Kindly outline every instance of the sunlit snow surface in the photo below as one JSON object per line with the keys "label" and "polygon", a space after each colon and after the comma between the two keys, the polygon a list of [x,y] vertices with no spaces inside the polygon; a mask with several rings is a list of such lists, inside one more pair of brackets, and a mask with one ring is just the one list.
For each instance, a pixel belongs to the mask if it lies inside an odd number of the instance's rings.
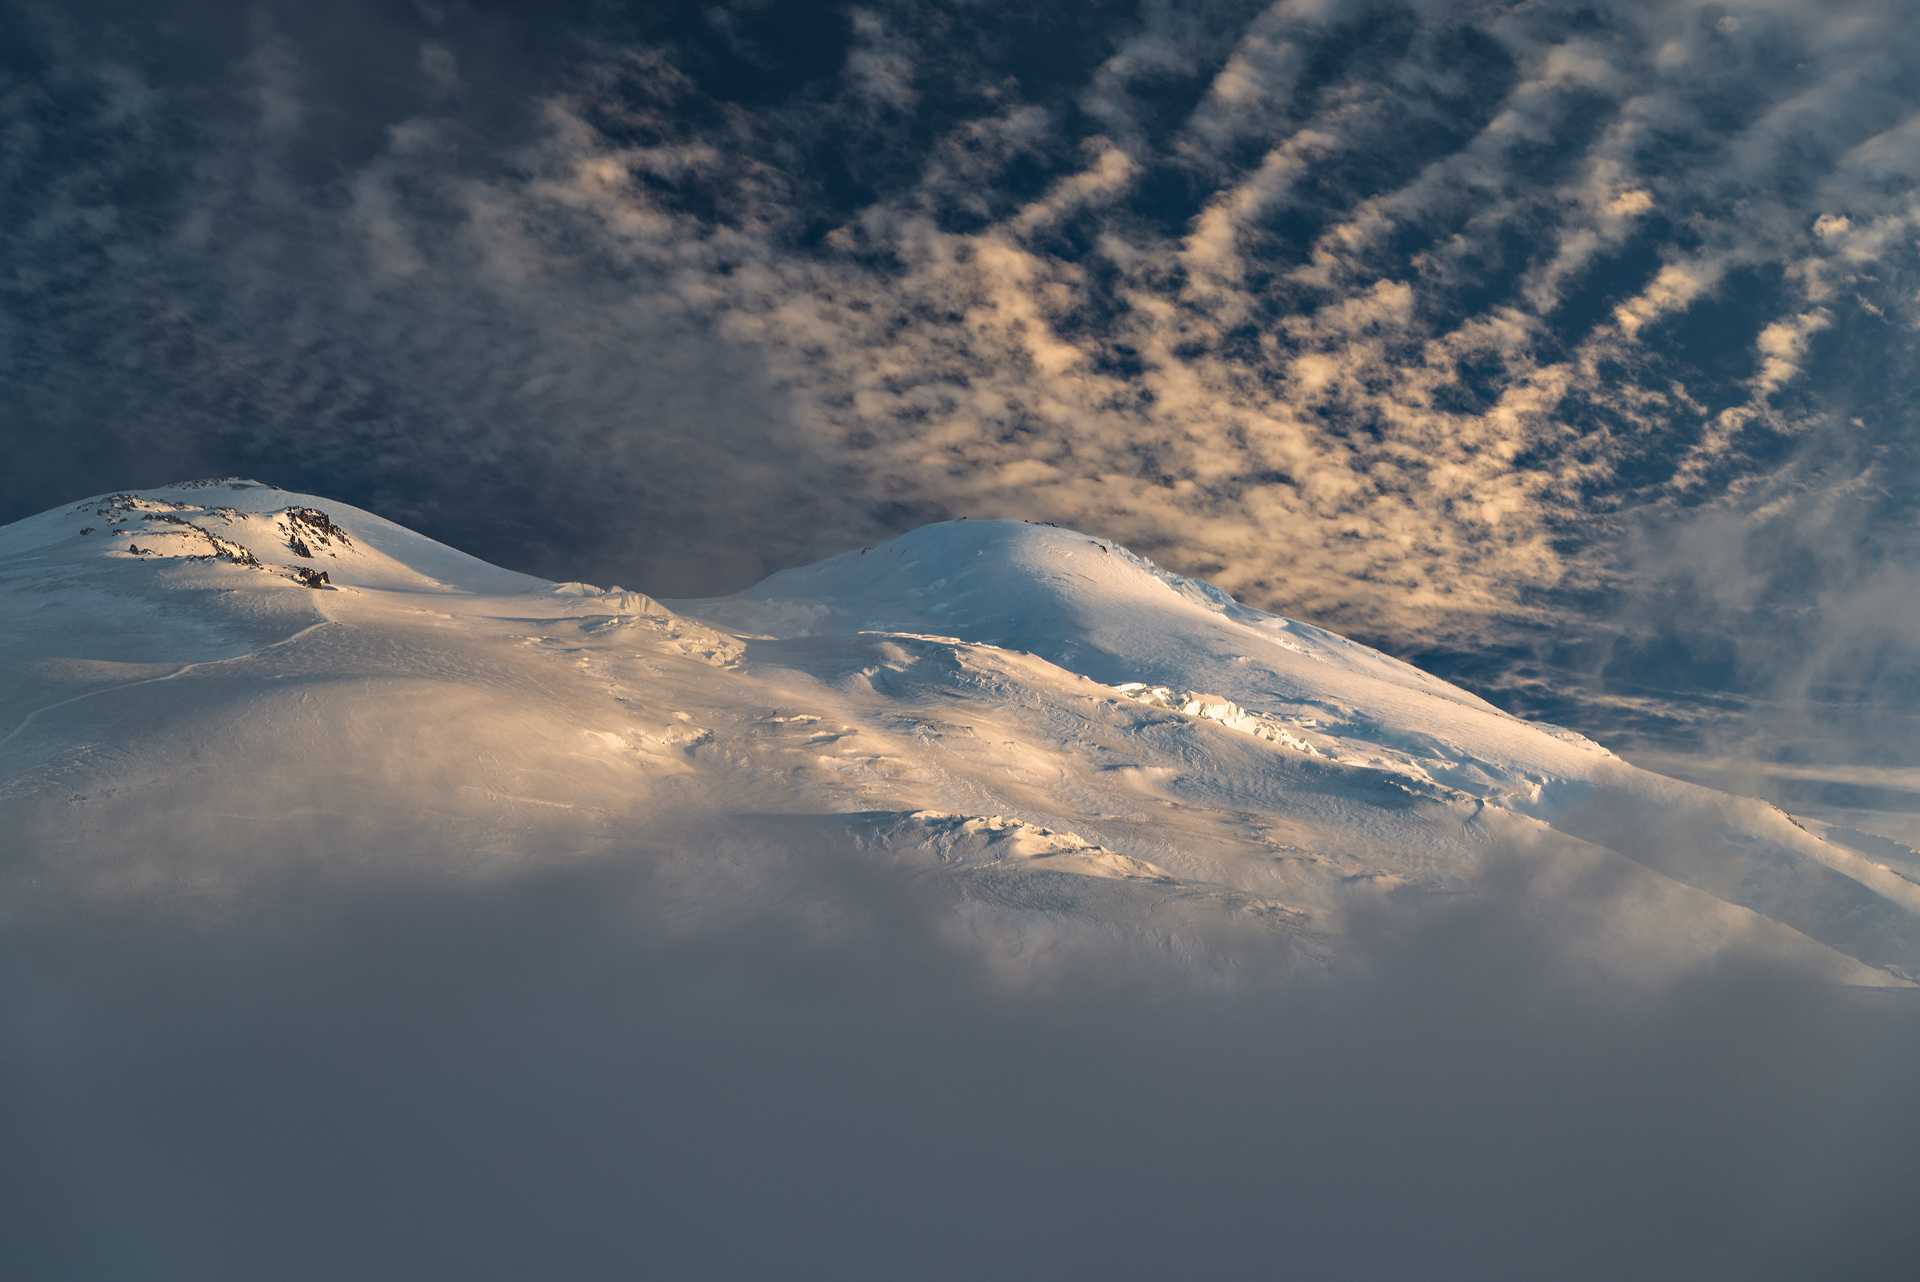
{"label": "sunlit snow surface", "polygon": [[1274,940],[1285,966],[1337,969],[1354,913],[1485,893],[1491,867],[1527,866],[1522,900],[1578,909],[1576,948],[1625,979],[1681,968],[1735,944],[1848,983],[1889,984],[1920,971],[1920,858],[1904,848],[1853,849],[1809,831],[1778,809],[1645,773],[1571,732],[1516,720],[1464,691],[1321,629],[1259,613],[1086,533],[1014,521],[952,521],[771,578],[737,597],[665,603],[616,587],[550,583],[502,570],[327,498],[226,479],[87,500],[0,529],[0,819],[11,848],[0,893],[18,914],[50,896],[175,902],[213,913],[243,902],[251,881],[302,867],[407,862],[409,872],[464,879],[658,849],[730,869],[700,893],[755,896],[757,860],[866,860],[949,894],[957,927],[1012,960],[1039,938],[1165,949],[1178,965],[1209,965],[1209,941],[1249,931]]}

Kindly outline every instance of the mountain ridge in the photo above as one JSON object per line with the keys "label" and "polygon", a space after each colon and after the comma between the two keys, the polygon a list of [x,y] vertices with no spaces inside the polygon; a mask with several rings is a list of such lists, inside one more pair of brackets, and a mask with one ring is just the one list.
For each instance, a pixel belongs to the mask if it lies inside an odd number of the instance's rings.
{"label": "mountain ridge", "polygon": [[[1336,964],[1346,921],[1372,903],[1483,893],[1495,862],[1519,854],[1541,892],[1602,867],[1619,887],[1589,905],[1596,951],[1625,973],[1753,944],[1847,983],[1901,983],[1920,971],[1920,886],[1862,852],[1826,841],[1770,807],[1646,773],[1572,732],[1522,721],[1415,668],[1311,625],[1267,615],[1095,537],[1034,522],[954,520],[776,575],[733,597],[662,601],[625,588],[549,582],[495,567],[352,506],[236,477],[89,498],[0,529],[0,655],[12,677],[0,694],[0,816],[25,835],[32,875],[94,894],[189,883],[237,886],[259,871],[214,838],[168,857],[167,827],[202,834],[209,812],[248,832],[289,826],[282,840],[315,856],[390,848],[464,876],[553,857],[611,857],[649,828],[740,850],[876,851],[950,881],[959,903],[986,903],[1024,931],[1079,918],[1122,935],[1184,940],[1247,927],[1277,933],[1298,965]],[[150,851],[111,857],[109,831],[131,822],[162,835]],[[302,793],[340,798],[359,814],[318,813]],[[1640,958],[1615,945],[1633,936],[1659,941]]]}

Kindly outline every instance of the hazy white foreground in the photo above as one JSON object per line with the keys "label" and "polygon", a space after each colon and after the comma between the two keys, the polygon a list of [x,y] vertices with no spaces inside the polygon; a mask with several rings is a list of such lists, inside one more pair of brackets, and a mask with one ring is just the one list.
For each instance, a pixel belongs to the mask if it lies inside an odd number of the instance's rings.
{"label": "hazy white foreground", "polygon": [[1568,944],[1624,978],[1684,966],[1736,945],[1845,983],[1898,984],[1920,971],[1920,855],[1857,851],[1773,808],[1646,773],[1573,733],[1512,718],[1462,690],[1324,630],[1258,612],[1087,534],[1015,521],[952,521],[780,575],[732,598],[663,603],[631,590],[544,581],[500,569],[334,500],[228,479],[91,499],[0,528],[0,897],[18,911],[36,895],[127,897],[208,906],[241,904],[248,881],[309,862],[413,860],[446,877],[494,877],[536,863],[665,848],[737,870],[713,885],[751,897],[757,859],[867,859],[951,892],[955,922],[1013,963],[1038,941],[1098,937],[1198,961],[1219,932],[1259,932],[1300,968],[1338,966],[1349,924],[1384,906],[1495,892],[1570,922]]}

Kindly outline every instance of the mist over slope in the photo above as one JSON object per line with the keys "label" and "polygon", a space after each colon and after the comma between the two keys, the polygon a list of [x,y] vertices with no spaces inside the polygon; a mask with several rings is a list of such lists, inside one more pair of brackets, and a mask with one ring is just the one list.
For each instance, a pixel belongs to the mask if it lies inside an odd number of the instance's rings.
{"label": "mist over slope", "polygon": [[[0,529],[0,919],[9,1139],[39,1274],[120,1273],[137,1258],[159,1276],[323,1276],[370,1248],[411,1276],[581,1276],[612,1268],[740,1275],[803,1259],[802,1274],[1352,1276],[1526,1276],[1579,1242],[1595,1277],[1661,1248],[1680,1274],[1789,1275],[1842,1249],[1863,1278],[1913,1244],[1894,1194],[1912,1161],[1895,1067],[1912,1044],[1920,953],[1920,855],[1830,842],[1772,807],[1647,774],[1571,732],[1521,721],[1394,659],[1165,572],[1099,537],[1025,522],[948,522],[775,577],[735,597],[663,603],[636,591],[514,575],[327,498],[227,479],[86,500]],[[319,1216],[333,1223],[322,1246],[288,1259]]]}

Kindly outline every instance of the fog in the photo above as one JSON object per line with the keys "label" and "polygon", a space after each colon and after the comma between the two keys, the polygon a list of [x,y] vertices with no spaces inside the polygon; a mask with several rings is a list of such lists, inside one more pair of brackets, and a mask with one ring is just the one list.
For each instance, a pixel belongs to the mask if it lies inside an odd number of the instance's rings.
{"label": "fog", "polygon": [[34,1278],[952,1277],[1893,1278],[1911,1275],[1920,1118],[1910,1106],[1920,1010],[1909,994],[1816,989],[1737,956],[1658,986],[1621,984],[1565,946],[1580,924],[1526,894],[1532,871],[1517,853],[1495,868],[1503,892],[1473,906],[1422,902],[1357,923],[1352,961],[1319,977],[1280,979],[1257,935],[1201,940],[1184,962],[1042,917],[993,925],[933,881],[742,830],[724,840],[688,838],[489,880],[348,872],[294,859],[215,908],[26,894],[16,903],[0,968],[0,1133],[13,1275]]}

